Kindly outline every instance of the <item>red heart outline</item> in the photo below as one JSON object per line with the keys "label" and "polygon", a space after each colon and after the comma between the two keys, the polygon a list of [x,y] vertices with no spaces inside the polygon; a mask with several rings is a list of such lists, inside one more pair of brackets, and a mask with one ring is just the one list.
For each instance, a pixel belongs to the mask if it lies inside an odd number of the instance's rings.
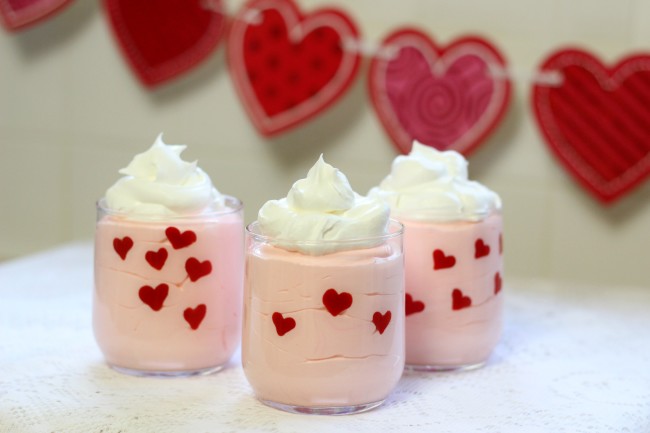
{"label": "red heart outline", "polygon": [[435,249],[432,254],[434,264],[433,269],[436,270],[446,269],[454,267],[456,263],[456,258],[452,255],[446,255],[443,250]]}
{"label": "red heart outline", "polygon": [[234,19],[229,33],[227,47],[227,58],[231,76],[235,87],[253,124],[262,135],[271,136],[292,128],[313,118],[336,102],[348,89],[356,77],[361,59],[358,52],[342,50],[342,58],[338,69],[333,78],[313,96],[299,103],[294,107],[271,116],[266,113],[252,86],[244,57],[245,52],[244,41],[247,29],[256,24],[252,18],[257,17],[265,11],[274,10],[282,16],[288,32],[294,41],[302,41],[314,28],[323,27],[334,29],[344,43],[349,40],[359,40],[359,33],[356,26],[350,17],[340,10],[331,8],[315,10],[306,15],[302,13],[293,0],[252,0],[245,4],[239,11]]}
{"label": "red heart outline", "polygon": [[[226,21],[221,0],[210,0],[210,7],[206,6],[202,0],[157,0],[153,2],[146,2],[130,0],[103,0],[104,8],[107,14],[112,32],[124,56],[140,81],[146,86],[152,88],[172,79],[192,69],[208,57],[217,47],[225,33]],[[155,38],[156,33],[147,28],[148,24],[154,26],[156,31],[171,32],[175,30],[182,33],[176,40],[187,45],[180,48],[175,46],[176,53],[165,53],[167,58],[154,64],[148,57],[152,54],[146,50],[160,50],[162,46],[144,47],[139,36],[139,31]],[[161,11],[165,11],[165,7],[180,9],[172,11],[175,18],[179,20],[183,17],[188,19],[199,17],[202,13],[211,14],[198,39],[188,42],[187,22],[161,26],[160,19]],[[152,15],[142,12],[143,5],[153,8],[158,19],[143,19]],[[191,26],[197,26],[192,21]],[[164,49],[171,50],[165,45]],[[147,42],[152,43],[150,38]]]}
{"label": "red heart outline", "polygon": [[414,300],[411,294],[406,293],[405,298],[405,315],[407,316],[421,312],[425,310],[425,305],[422,301]]}
{"label": "red heart outline", "polygon": [[323,294],[322,301],[324,305],[328,311],[332,316],[336,316],[340,314],[351,306],[353,302],[353,299],[351,294],[347,292],[338,293],[334,288],[330,288]]}
{"label": "red heart outline", "polygon": [[32,4],[16,9],[12,4],[11,0],[0,0],[0,21],[8,31],[17,31],[26,28],[50,17],[58,13],[71,4],[73,0],[47,0],[33,1]]}
{"label": "red heart outline", "polygon": [[478,259],[489,255],[490,251],[490,246],[486,244],[485,243],[481,238],[480,238],[475,241],[475,259]]}
{"label": "red heart outline", "polygon": [[[410,152],[413,140],[418,138],[412,136],[401,122],[388,96],[386,82],[387,69],[392,58],[386,54],[395,53],[407,46],[418,50],[428,62],[433,75],[442,76],[458,57],[465,55],[472,55],[481,59],[487,66],[495,71],[504,71],[507,67],[507,62],[501,53],[488,40],[475,36],[466,36],[456,39],[445,47],[437,45],[425,32],[415,28],[404,27],[393,32],[382,41],[380,52],[385,54],[374,57],[370,65],[368,79],[368,88],[373,106],[380,121],[399,152],[406,154]],[[455,150],[467,156],[477,148],[494,130],[505,114],[510,102],[511,82],[504,74],[494,75],[492,81],[494,88],[486,109],[472,126],[454,142],[438,150]],[[425,141],[422,143],[435,147]]]}
{"label": "red heart outline", "polygon": [[164,231],[173,248],[176,249],[181,249],[189,246],[196,242],[197,238],[195,231],[188,230],[181,233],[179,229],[175,227],[169,227]]}
{"label": "red heart outline", "polygon": [[114,238],[113,243],[113,247],[117,254],[123,261],[126,260],[128,253],[134,245],[133,240],[128,236],[121,238]]}
{"label": "red heart outline", "polygon": [[163,268],[166,261],[168,257],[168,253],[165,248],[161,248],[157,251],[147,251],[145,255],[145,259],[154,269],[159,270]]}
{"label": "red heart outline", "polygon": [[183,316],[186,321],[190,326],[192,330],[197,330],[204,318],[207,312],[207,308],[205,304],[200,304],[194,308],[188,308],[184,310]]}
{"label": "red heart outline", "polygon": [[392,315],[390,310],[383,314],[379,312],[374,312],[372,321],[375,325],[377,331],[382,335],[389,324],[391,320]]}
{"label": "red heart outline", "polygon": [[296,327],[296,323],[295,319],[288,317],[284,318],[282,314],[278,312],[274,312],[272,316],[272,320],[275,326],[277,334],[281,337]]}
{"label": "red heart outline", "polygon": [[457,288],[452,291],[452,310],[456,311],[459,310],[471,307],[472,301],[469,296],[464,296],[462,291]]}
{"label": "red heart outline", "polygon": [[168,295],[169,289],[169,285],[162,283],[154,288],[148,285],[142,286],[139,290],[139,298],[154,311],[159,311],[162,307],[164,302]]}
{"label": "red heart outline", "polygon": [[191,257],[186,260],[185,267],[187,273],[191,281],[194,282],[203,277],[209,275],[212,271],[212,266],[210,261],[208,260],[201,262],[197,259],[193,257]]}
{"label": "red heart outline", "polygon": [[[612,67],[608,67],[592,54],[578,49],[567,48],[553,52],[540,66],[540,71],[548,73],[560,73],[563,77],[562,85],[556,87],[539,84],[533,86],[532,104],[536,120],[547,146],[572,177],[598,200],[605,204],[613,203],[639,185],[650,173],[650,149],[647,144],[650,137],[647,127],[650,116],[650,97],[645,96],[645,100],[635,102],[629,93],[641,98],[645,95],[628,87],[650,86],[650,55],[632,55],[624,58]],[[636,140],[627,133],[638,134],[640,129],[642,137]],[[618,91],[624,92],[627,99],[619,99]],[[567,128],[566,118],[577,127]],[[582,92],[589,92],[587,102]],[[575,98],[572,105],[567,98]],[[634,75],[635,83],[630,80]],[[616,139],[607,139],[610,135]]]}

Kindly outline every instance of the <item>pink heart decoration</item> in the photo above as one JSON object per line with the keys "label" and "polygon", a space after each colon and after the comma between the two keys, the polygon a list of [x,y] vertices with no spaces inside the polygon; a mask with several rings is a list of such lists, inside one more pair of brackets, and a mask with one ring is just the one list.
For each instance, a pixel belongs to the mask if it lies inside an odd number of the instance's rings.
{"label": "pink heart decoration", "polygon": [[50,17],[72,3],[72,0],[0,0],[0,20],[9,31],[16,31],[24,28]]}
{"label": "pink heart decoration", "polygon": [[409,153],[414,139],[439,150],[455,150],[467,156],[496,128],[505,113],[510,100],[511,82],[501,73],[507,66],[504,58],[496,48],[484,39],[473,37],[460,38],[445,47],[438,46],[424,33],[416,29],[404,28],[391,34],[383,41],[379,56],[374,57],[369,70],[369,89],[372,102],[380,121],[400,152]]}

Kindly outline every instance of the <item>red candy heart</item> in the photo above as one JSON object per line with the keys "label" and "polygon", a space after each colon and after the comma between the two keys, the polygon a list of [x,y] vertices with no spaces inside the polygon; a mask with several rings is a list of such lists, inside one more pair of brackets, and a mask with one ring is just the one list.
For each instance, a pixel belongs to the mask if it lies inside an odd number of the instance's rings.
{"label": "red candy heart", "polygon": [[612,203],[642,183],[650,174],[650,95],[646,90],[650,85],[650,55],[629,56],[612,67],[605,66],[593,54],[573,49],[557,51],[544,61],[540,69],[548,73],[557,73],[561,79],[557,86],[539,84],[534,86],[532,99],[536,120],[548,146],[567,171],[589,192],[603,203]]}
{"label": "red candy heart", "polygon": [[154,311],[159,311],[162,307],[165,300],[168,295],[169,287],[168,285],[163,283],[158,285],[155,289],[153,287],[146,285],[141,287],[139,291],[139,298],[146,304]]}
{"label": "red candy heart", "polygon": [[8,30],[13,31],[24,28],[50,17],[72,3],[72,0],[0,0],[0,20]]}
{"label": "red candy heart", "polygon": [[464,296],[461,290],[456,288],[452,293],[452,310],[459,310],[470,307],[472,303],[470,296]]}
{"label": "red candy heart", "polygon": [[113,245],[114,249],[121,259],[125,260],[128,253],[133,246],[133,241],[130,237],[126,236],[121,239],[117,238],[113,239]]}
{"label": "red candy heart", "polygon": [[175,227],[169,227],[164,231],[173,248],[178,249],[184,248],[196,242],[197,238],[195,232],[188,230],[181,233],[179,229]]}
{"label": "red candy heart", "polygon": [[410,294],[406,293],[405,306],[405,314],[406,316],[420,312],[422,312],[425,308],[425,304],[421,301],[414,301]]}
{"label": "red candy heart", "polygon": [[382,315],[380,312],[375,312],[372,320],[376,327],[376,330],[382,335],[386,328],[389,324],[391,320],[391,311],[388,311]]}
{"label": "red candy heart", "polygon": [[475,258],[479,258],[487,256],[490,252],[490,248],[489,245],[486,245],[483,240],[479,238],[475,242]]}
{"label": "red candy heart", "polygon": [[276,329],[276,331],[279,336],[284,336],[288,332],[295,328],[296,324],[295,320],[290,317],[284,318],[282,314],[278,312],[272,314],[272,319]]}
{"label": "red candy heart", "polygon": [[157,252],[153,251],[149,251],[145,254],[145,258],[148,263],[155,269],[160,270],[162,269],[168,257],[168,251],[164,248],[160,248]]}
{"label": "red candy heart", "polygon": [[441,249],[437,249],[433,251],[434,270],[450,268],[454,266],[456,262],[455,256],[451,255],[446,255]]}
{"label": "red candy heart", "polygon": [[104,5],[114,34],[128,62],[143,84],[153,87],[171,79],[191,69],[204,60],[216,48],[224,33],[225,19],[221,0],[104,0]]}
{"label": "red candy heart", "polygon": [[510,82],[503,74],[495,75],[494,71],[502,71],[507,67],[506,62],[497,49],[486,40],[476,37],[466,37],[458,39],[445,47],[438,46],[427,34],[415,29],[405,28],[391,33],[382,43],[381,55],[373,58],[369,72],[369,86],[372,103],[381,122],[400,152],[407,153],[411,150],[413,139],[441,150],[455,150],[468,156],[497,126],[505,113],[510,99]]}
{"label": "red candy heart", "polygon": [[228,62],[234,84],[254,125],[262,135],[271,136],[311,119],[334,103],[351,85],[358,71],[360,58],[359,53],[343,49],[345,44],[358,39],[358,32],[352,20],[341,11],[329,8],[316,11],[304,16],[292,0],[253,0],[245,4],[234,19],[228,39]]}
{"label": "red candy heart", "polygon": [[502,285],[502,279],[499,273],[500,272],[497,272],[494,277],[494,293],[495,295],[499,293],[501,291]]}
{"label": "red candy heart", "polygon": [[200,304],[194,308],[189,308],[185,309],[183,314],[184,318],[190,326],[192,330],[197,330],[206,315],[207,309],[206,304]]}
{"label": "red candy heart", "polygon": [[322,299],[323,303],[332,316],[336,316],[338,315],[347,309],[352,305],[353,299],[351,294],[346,292],[339,293],[334,289],[330,287],[324,294]]}
{"label": "red candy heart", "polygon": [[193,257],[186,260],[185,267],[186,271],[191,281],[194,282],[203,277],[210,274],[212,270],[212,266],[210,261],[208,260],[201,262],[197,259]]}

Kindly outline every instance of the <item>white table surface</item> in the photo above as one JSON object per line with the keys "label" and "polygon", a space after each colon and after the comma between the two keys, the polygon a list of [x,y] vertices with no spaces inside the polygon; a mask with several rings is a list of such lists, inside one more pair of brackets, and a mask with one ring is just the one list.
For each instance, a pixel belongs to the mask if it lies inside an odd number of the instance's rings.
{"label": "white table surface", "polygon": [[367,432],[551,432],[555,433],[650,432],[650,288],[599,288],[549,282],[505,281],[506,323],[502,339],[487,367],[471,372],[435,374],[406,373],[384,406],[367,413],[341,417],[294,415],[269,408],[256,401],[239,365],[238,353],[224,371],[212,376],[184,379],[134,378],[113,372],[104,364],[91,332],[92,245],[74,244],[0,265],[0,432],[253,432],[297,432],[304,433],[342,431]]}

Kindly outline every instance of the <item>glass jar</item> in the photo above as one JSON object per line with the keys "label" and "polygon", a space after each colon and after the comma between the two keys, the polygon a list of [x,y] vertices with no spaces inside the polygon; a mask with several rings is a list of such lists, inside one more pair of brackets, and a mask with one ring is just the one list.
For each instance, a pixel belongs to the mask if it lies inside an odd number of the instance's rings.
{"label": "glass jar", "polygon": [[423,212],[418,212],[418,219],[409,219],[408,213],[393,211],[391,215],[405,225],[404,246],[405,255],[406,317],[406,363],[408,368],[418,370],[452,370],[477,368],[485,363],[499,340],[502,326],[503,296],[501,292],[503,277],[502,218],[499,210],[487,215],[472,215],[467,220],[447,221],[437,220],[435,214],[423,219]]}
{"label": "glass jar", "polygon": [[325,414],[344,414],[365,411],[380,405],[398,382],[404,367],[404,282],[402,244],[403,226],[397,222],[391,222],[389,234],[375,238],[340,241],[300,241],[302,247],[315,247],[322,251],[335,251],[324,255],[308,255],[292,250],[281,240],[261,235],[256,221],[246,228],[246,268],[244,298],[244,326],[242,344],[242,361],[245,374],[259,400],[270,406],[291,412]]}
{"label": "glass jar", "polygon": [[226,196],[224,208],[196,215],[155,217],[119,213],[106,208],[104,200],[99,200],[95,239],[93,326],[96,340],[109,366],[123,373],[146,376],[179,376],[207,374],[217,371],[229,360],[239,343],[241,332],[241,304],[243,288],[243,205],[238,199]]}

